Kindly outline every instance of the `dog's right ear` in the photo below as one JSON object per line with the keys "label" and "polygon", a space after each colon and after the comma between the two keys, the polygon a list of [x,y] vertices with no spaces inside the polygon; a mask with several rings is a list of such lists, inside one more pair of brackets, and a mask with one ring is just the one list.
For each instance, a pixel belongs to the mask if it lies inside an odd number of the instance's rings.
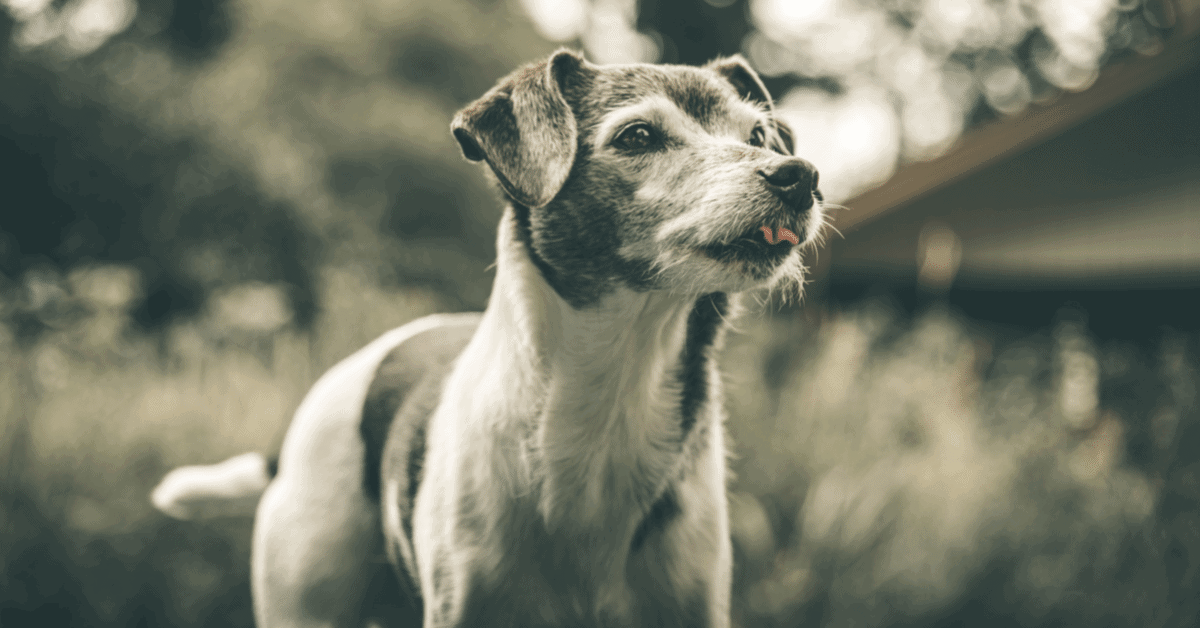
{"label": "dog's right ear", "polygon": [[509,75],[484,95],[458,113],[452,122],[451,129],[466,158],[475,161],[486,160],[507,193],[516,201],[530,207],[540,207],[550,202],[565,182],[574,162],[577,138],[575,117],[563,94],[563,86],[591,66],[579,54],[561,49],[552,55],[548,61],[527,66]]}
{"label": "dog's right ear", "polygon": [[765,86],[757,74],[741,54],[734,55],[709,62],[706,67],[714,71],[729,81],[742,98],[755,102],[765,104],[769,111],[773,111],[773,101]]}
{"label": "dog's right ear", "polygon": [[744,99],[764,105],[770,114],[777,133],[770,143],[770,148],[784,155],[790,156],[794,155],[794,134],[790,126],[777,115],[773,100],[761,79],[742,55],[735,54],[731,56],[713,61],[706,66],[716,72],[730,82],[739,95]]}

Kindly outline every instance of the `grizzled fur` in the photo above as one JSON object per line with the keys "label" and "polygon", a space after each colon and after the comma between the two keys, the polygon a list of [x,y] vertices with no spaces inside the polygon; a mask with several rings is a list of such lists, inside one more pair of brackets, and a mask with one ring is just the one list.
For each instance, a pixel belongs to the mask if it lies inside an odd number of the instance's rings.
{"label": "grizzled fur", "polygon": [[[690,221],[686,206],[703,201],[696,193],[714,188],[711,177],[728,178],[728,185],[718,184],[726,193],[740,194],[757,206],[744,222],[765,221],[777,210],[773,197],[754,203],[755,193],[762,194],[752,172],[781,162],[793,154],[792,131],[774,113],[772,100],[756,74],[738,57],[717,61],[704,68],[677,66],[594,66],[569,53],[558,53],[550,62],[521,68],[457,116],[452,127],[468,159],[486,159],[515,208],[519,236],[527,243],[531,257],[558,293],[575,307],[585,307],[620,284],[639,290],[670,288],[663,275],[668,260],[652,258],[643,242],[667,219],[678,216]],[[684,138],[668,137],[674,153],[667,168],[645,168],[653,154],[622,164],[606,155],[602,133],[615,131],[604,124],[613,111],[648,101],[649,94],[678,109],[704,131],[750,133],[750,123],[760,121],[768,132],[768,147],[778,154],[774,160],[748,146],[689,146]],[[652,179],[659,192],[642,203],[636,202],[635,193]],[[818,211],[795,231],[802,236],[821,221]],[[680,230],[673,239],[682,242],[702,234]],[[526,92],[536,93],[543,104],[533,107]],[[559,185],[553,198],[546,191],[546,182]],[[485,146],[503,146],[503,150],[489,154]],[[717,239],[728,240],[739,234],[724,232]],[[726,165],[739,162],[744,166],[732,171]],[[793,267],[785,276],[794,278],[799,275]],[[526,184],[514,170],[533,180]],[[745,284],[729,286],[735,290],[748,288]]]}
{"label": "grizzled fur", "polygon": [[[816,170],[793,153],[792,132],[778,119],[763,83],[739,56],[698,67],[650,65],[595,66],[573,52],[562,51],[510,75],[455,117],[451,130],[467,159],[486,162],[509,201],[499,224],[495,284],[485,313],[428,316],[387,333],[322,375],[296,412],[279,456],[278,471],[258,503],[252,562],[256,619],[259,626],[362,626],[382,601],[406,606],[410,625],[440,628],[475,626],[728,628],[731,567],[721,382],[714,357],[742,291],[802,284],[800,249],[816,240],[824,220]],[[157,493],[164,513],[193,512],[177,503],[199,504],[205,495],[244,497],[267,479],[253,477],[233,488],[196,469],[211,482],[173,483]],[[379,596],[379,582],[390,583],[390,595]]]}
{"label": "grizzled fur", "polygon": [[[727,626],[730,569],[721,396],[712,351],[720,343],[732,293],[801,280],[799,247],[765,245],[758,228],[787,229],[806,244],[815,240],[823,219],[813,165],[792,155],[791,133],[775,115],[772,101],[754,72],[736,56],[702,68],[645,65],[597,66],[563,50],[547,61],[518,70],[456,116],[451,128],[467,159],[486,161],[511,203],[501,223],[496,289],[474,338],[461,355],[431,422],[421,490],[410,498],[397,483],[384,493],[384,512],[412,512],[412,579],[421,589],[427,625]],[[408,523],[401,518],[384,527],[404,556]],[[472,400],[495,394],[501,407],[485,407]]]}

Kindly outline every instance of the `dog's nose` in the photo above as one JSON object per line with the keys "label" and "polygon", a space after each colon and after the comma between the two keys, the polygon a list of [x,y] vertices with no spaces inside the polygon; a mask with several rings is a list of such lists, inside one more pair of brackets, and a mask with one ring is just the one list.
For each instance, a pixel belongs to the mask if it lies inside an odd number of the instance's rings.
{"label": "dog's nose", "polygon": [[774,193],[790,206],[801,210],[810,208],[813,203],[813,192],[817,189],[818,181],[818,173],[814,165],[804,159],[794,158],[782,162],[773,168],[757,170]]}

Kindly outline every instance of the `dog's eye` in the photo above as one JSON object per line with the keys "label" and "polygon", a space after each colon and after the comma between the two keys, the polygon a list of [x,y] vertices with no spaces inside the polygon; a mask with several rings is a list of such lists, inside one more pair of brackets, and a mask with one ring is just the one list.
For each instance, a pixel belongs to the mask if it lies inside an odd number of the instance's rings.
{"label": "dog's eye", "polygon": [[619,148],[629,150],[642,150],[654,147],[659,143],[659,136],[655,129],[649,125],[644,123],[633,125],[623,130],[613,141],[613,145]]}
{"label": "dog's eye", "polygon": [[754,128],[748,141],[751,146],[760,147],[765,147],[767,139],[766,129],[761,125],[759,125]]}

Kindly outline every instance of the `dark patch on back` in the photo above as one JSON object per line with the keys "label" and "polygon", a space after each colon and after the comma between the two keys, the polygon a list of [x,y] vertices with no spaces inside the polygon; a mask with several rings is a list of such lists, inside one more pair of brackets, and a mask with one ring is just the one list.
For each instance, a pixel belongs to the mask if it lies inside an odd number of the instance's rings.
{"label": "dark patch on back", "polygon": [[[415,424],[406,465],[407,473],[407,486],[405,486],[405,500],[406,510],[402,513],[401,520],[403,530],[406,538],[412,538],[412,509],[418,489],[423,468],[427,444],[427,423]],[[422,404],[423,416],[430,417],[435,408]]]}
{"label": "dark patch on back", "polygon": [[713,343],[727,313],[728,299],[726,293],[718,292],[708,294],[698,298],[688,318],[686,337],[681,359],[680,376],[682,387],[681,412],[681,441],[685,439],[694,427],[698,413],[702,405],[708,401],[708,349]]}
{"label": "dark patch on back", "polygon": [[[406,563],[404,556],[411,555],[412,515],[416,494],[420,484],[425,455],[428,422],[440,402],[444,382],[456,360],[475,333],[482,316],[466,317],[413,336],[394,348],[383,361],[369,390],[362,427],[366,449],[364,460],[364,489],[374,499],[379,501],[383,477],[396,480],[404,490],[397,506],[403,538],[388,538],[389,551],[404,592],[412,605],[422,606],[415,565]],[[396,544],[403,544],[408,551],[400,551]]]}
{"label": "dark patch on back", "polygon": [[[378,501],[381,493],[381,471],[384,448],[396,417],[413,392],[428,380],[431,374],[444,372],[466,345],[478,324],[479,318],[470,318],[428,330],[406,339],[390,351],[381,362],[368,389],[359,432],[365,446],[363,484],[364,492],[369,498]],[[420,433],[422,444],[425,417],[408,428],[411,434]],[[435,383],[440,393],[440,380]]]}

